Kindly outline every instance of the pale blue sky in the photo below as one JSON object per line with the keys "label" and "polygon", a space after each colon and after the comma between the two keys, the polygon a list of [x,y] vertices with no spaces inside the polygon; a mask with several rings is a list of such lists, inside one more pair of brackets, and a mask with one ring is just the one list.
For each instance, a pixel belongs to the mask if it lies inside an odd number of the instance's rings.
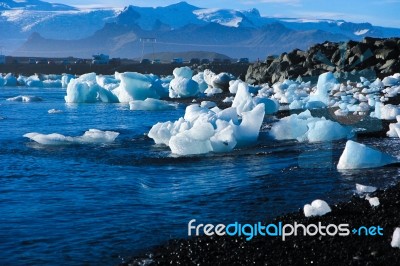
{"label": "pale blue sky", "polygon": [[[342,19],[353,22],[369,22],[375,25],[379,25],[400,28],[400,0],[336,0],[332,1],[322,0],[212,0],[188,0],[187,2],[198,7],[215,8],[226,8],[243,10],[253,8],[259,9],[261,14],[267,16],[290,17]],[[49,0],[52,2],[56,2],[79,6],[88,6],[123,7],[128,5],[147,6],[164,6],[179,2],[179,0],[156,0],[152,1],[146,0],[130,0],[126,1],[120,0],[87,0],[83,1],[79,0]]]}

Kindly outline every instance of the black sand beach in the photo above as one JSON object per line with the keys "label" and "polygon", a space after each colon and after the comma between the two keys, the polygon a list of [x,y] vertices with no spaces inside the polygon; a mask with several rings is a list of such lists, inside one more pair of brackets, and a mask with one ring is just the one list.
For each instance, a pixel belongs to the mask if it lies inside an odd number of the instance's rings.
{"label": "black sand beach", "polygon": [[392,235],[396,227],[400,226],[400,218],[398,214],[400,210],[400,183],[388,189],[378,191],[370,195],[379,198],[380,203],[379,207],[371,207],[368,201],[358,195],[353,196],[350,201],[331,206],[332,211],[324,216],[307,218],[304,215],[302,210],[279,217],[266,223],[301,223],[305,225],[321,223],[323,225],[347,223],[352,228],[378,226],[383,227],[383,236],[378,235],[370,236],[349,234],[349,236],[292,236],[283,242],[280,237],[256,237],[247,242],[244,237],[211,237],[201,236],[188,239],[172,240],[162,246],[156,247],[147,253],[133,259],[128,263],[121,265],[268,265],[399,265],[400,257],[400,249],[391,247]]}

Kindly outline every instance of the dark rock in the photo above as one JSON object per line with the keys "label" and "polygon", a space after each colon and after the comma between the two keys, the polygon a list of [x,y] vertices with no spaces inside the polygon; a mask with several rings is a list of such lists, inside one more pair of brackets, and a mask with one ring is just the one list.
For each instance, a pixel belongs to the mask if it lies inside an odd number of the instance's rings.
{"label": "dark rock", "polygon": [[[291,52],[282,54],[278,57],[271,56],[267,58],[266,64],[256,64],[252,67],[249,67],[246,76],[246,81],[252,84],[259,84],[268,82],[273,83],[277,81],[281,81],[287,78],[296,78],[300,75],[304,78],[311,78],[328,71],[335,72],[349,72],[355,71],[356,74],[346,75],[349,77],[358,77],[361,71],[366,70],[368,75],[380,77],[390,75],[400,71],[400,38],[382,39],[366,37],[362,42],[350,41],[346,43],[338,43],[326,42],[322,44],[317,44],[311,47],[307,51],[303,51],[296,49]],[[373,75],[370,72],[375,72]]]}

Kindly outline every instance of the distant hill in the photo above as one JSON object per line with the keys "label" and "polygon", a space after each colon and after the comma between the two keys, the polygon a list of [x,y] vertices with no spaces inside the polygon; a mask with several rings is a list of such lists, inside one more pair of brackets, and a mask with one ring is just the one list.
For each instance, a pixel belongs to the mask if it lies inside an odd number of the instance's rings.
{"label": "distant hill", "polygon": [[188,61],[193,58],[203,59],[207,59],[211,60],[216,59],[231,59],[231,58],[223,54],[213,52],[201,51],[189,51],[187,52],[162,52],[151,54],[153,53],[147,54],[143,57],[149,59],[159,59],[162,61],[170,61],[174,58],[181,58],[185,61]]}

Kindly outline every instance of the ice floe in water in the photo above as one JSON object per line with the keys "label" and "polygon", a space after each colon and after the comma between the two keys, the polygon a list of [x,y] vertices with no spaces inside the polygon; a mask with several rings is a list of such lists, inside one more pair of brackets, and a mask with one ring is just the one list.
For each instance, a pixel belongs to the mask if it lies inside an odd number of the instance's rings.
{"label": "ice floe in water", "polygon": [[21,96],[11,97],[13,98],[8,98],[7,101],[24,102],[38,102],[43,100],[42,98],[35,96],[25,96],[19,95]]}
{"label": "ice floe in water", "polygon": [[304,207],[304,213],[306,217],[317,216],[322,216],[326,214],[327,213],[331,212],[331,208],[329,206],[325,201],[317,199],[318,200],[314,200],[311,204],[306,204]]}
{"label": "ice floe in water", "polygon": [[270,134],[275,140],[297,140],[301,142],[307,141],[312,142],[332,141],[352,137],[353,133],[350,127],[343,126],[336,122],[330,120],[326,120],[323,116],[322,118],[313,117],[310,112],[307,110],[299,114],[294,114],[290,116],[282,118],[282,119],[274,124],[271,129]]}
{"label": "ice floe in water", "polygon": [[396,158],[390,155],[386,154],[362,144],[349,140],[346,144],[345,148],[339,160],[337,167],[339,169],[353,169],[372,168],[379,167],[397,162]]}
{"label": "ice floe in water", "polygon": [[90,129],[81,136],[73,137],[69,136],[65,136],[61,134],[56,133],[48,134],[42,134],[34,132],[25,134],[24,137],[28,138],[40,144],[45,145],[56,145],[79,144],[103,144],[112,143],[118,137],[119,133],[112,131],[103,131],[95,129]]}
{"label": "ice floe in water", "polygon": [[131,110],[152,111],[176,109],[178,105],[176,104],[161,100],[149,98],[147,98],[147,99],[143,101],[139,100],[134,100],[129,103],[130,107],[130,111]]}
{"label": "ice floe in water", "polygon": [[63,111],[61,110],[55,109],[51,109],[47,111],[49,112],[47,113],[52,114],[56,114],[63,113]]}

